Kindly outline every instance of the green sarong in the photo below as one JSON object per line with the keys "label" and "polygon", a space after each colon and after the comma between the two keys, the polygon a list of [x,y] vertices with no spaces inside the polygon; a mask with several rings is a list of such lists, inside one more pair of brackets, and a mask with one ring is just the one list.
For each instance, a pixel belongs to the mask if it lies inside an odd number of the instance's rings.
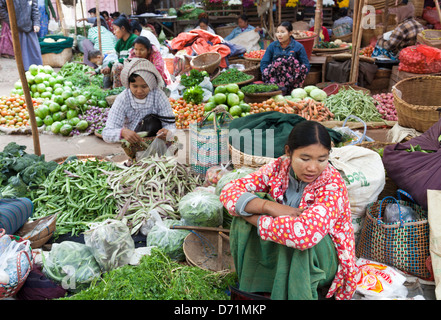
{"label": "green sarong", "polygon": [[234,217],[232,223],[230,231],[230,247],[239,281],[239,289],[246,292],[255,293],[270,292],[272,300],[318,300],[318,294],[317,289],[328,286],[332,283],[337,271],[338,261],[335,246],[329,235],[325,236],[318,244],[311,248],[303,251],[269,241],[264,241],[259,237],[257,228],[239,217]]}

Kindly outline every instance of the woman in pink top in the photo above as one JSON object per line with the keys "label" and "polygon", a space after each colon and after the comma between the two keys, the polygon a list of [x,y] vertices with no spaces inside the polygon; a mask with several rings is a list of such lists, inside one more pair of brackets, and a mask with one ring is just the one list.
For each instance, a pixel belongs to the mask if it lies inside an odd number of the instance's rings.
{"label": "woman in pink top", "polygon": [[314,121],[302,121],[294,127],[285,146],[286,154],[245,177],[231,182],[222,189],[220,199],[224,206],[233,217],[230,233],[231,250],[239,280],[239,289],[248,292],[269,292],[272,299],[318,299],[318,290],[327,290],[326,297],[340,300],[351,299],[355,291],[359,273],[355,261],[354,237],[349,200],[345,183],[339,172],[328,162],[331,145],[331,138],[325,127]]}

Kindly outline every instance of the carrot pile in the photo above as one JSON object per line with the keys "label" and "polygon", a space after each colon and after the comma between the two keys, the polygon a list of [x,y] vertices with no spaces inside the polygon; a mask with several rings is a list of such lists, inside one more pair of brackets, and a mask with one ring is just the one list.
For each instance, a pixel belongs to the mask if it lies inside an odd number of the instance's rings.
{"label": "carrot pile", "polygon": [[286,102],[277,102],[272,99],[269,99],[265,101],[260,103],[249,103],[250,107],[251,107],[250,114],[254,114],[263,112],[276,111],[283,113],[296,114],[308,120],[322,121],[326,121],[333,120],[334,116],[332,112],[325,106],[323,102],[319,102],[312,99],[305,99],[298,102],[294,102],[286,99]]}
{"label": "carrot pile", "polygon": [[325,106],[323,102],[319,102],[311,99],[305,99],[298,102],[294,102],[286,100],[289,106],[294,109],[294,113],[306,119],[306,120],[325,121],[333,120],[334,116],[332,112]]}

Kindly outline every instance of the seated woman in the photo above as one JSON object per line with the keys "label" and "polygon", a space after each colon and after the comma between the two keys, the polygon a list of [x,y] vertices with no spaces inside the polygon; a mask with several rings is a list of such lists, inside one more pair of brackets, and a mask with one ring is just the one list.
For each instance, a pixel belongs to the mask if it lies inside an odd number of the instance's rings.
{"label": "seated woman", "polygon": [[390,14],[395,14],[397,26],[390,34],[387,40],[384,39],[384,35],[379,35],[372,57],[384,56],[393,60],[397,60],[400,51],[404,48],[410,46],[415,45],[418,33],[422,32],[424,28],[414,17],[415,11],[414,5],[410,2],[404,6],[394,7],[389,10]]}
{"label": "seated woman", "polygon": [[245,177],[231,182],[222,189],[220,199],[224,206],[233,217],[230,232],[230,246],[239,282],[239,290],[251,293],[269,293],[272,300],[309,300],[318,299],[318,289],[329,289],[326,298],[334,297],[339,300],[352,298],[357,284],[358,269],[355,263],[355,245],[350,206],[345,182],[339,173],[328,161],[331,144],[330,135],[324,126],[314,121],[304,121],[297,124],[290,133],[285,146],[286,154]]}
{"label": "seated woman", "polygon": [[249,25],[248,21],[248,17],[244,14],[238,18],[238,27],[232,30],[230,34],[224,38],[224,40],[229,41],[233,39],[242,33],[254,30],[255,32],[259,32],[261,38],[264,37],[265,33],[264,29],[260,28],[261,27],[256,27]]}
{"label": "seated woman", "polygon": [[118,39],[115,46],[115,50],[119,57],[117,62],[112,62],[108,64],[108,66],[103,68],[101,72],[104,74],[109,74],[112,81],[113,88],[121,87],[120,75],[123,67],[123,63],[126,58],[128,58],[130,49],[133,47],[133,43],[137,36],[137,35],[133,33],[128,19],[122,16],[113,21],[113,25],[114,33],[117,39]]}
{"label": "seated woman", "polygon": [[141,36],[146,37],[150,42],[153,45],[159,50],[161,46],[157,37],[154,33],[147,29],[142,27],[141,23],[136,20],[131,20],[130,23],[133,33],[137,35],[138,37]]}
{"label": "seated woman", "polygon": [[[109,143],[118,142],[122,139],[124,139],[131,143],[135,143],[142,142],[142,138],[138,134],[138,132],[149,131],[149,136],[157,136],[167,140],[173,134],[175,129],[175,117],[171,106],[169,100],[161,88],[164,84],[161,76],[154,65],[149,61],[145,59],[134,58],[127,60],[121,73],[121,80],[122,84],[126,89],[118,95],[110,109],[106,125],[102,132],[103,140]],[[161,129],[157,130],[146,129],[153,126]]]}
{"label": "seated woman", "polygon": [[290,93],[295,88],[302,87],[303,83],[310,68],[310,64],[304,46],[295,40],[292,36],[293,27],[291,23],[286,21],[277,26],[276,35],[277,40],[271,43],[266,50],[261,62],[260,67],[262,74],[262,80],[266,83],[273,83],[279,85],[284,94]]}
{"label": "seated woman", "polygon": [[215,34],[215,31],[210,27],[208,18],[204,17],[200,18],[196,27],[195,28],[195,29],[199,29],[204,30],[211,33],[211,34]]}
{"label": "seated woman", "polygon": [[161,75],[166,85],[171,84],[171,78],[169,73],[165,65],[165,63],[158,49],[153,45],[150,42],[146,37],[140,36],[134,41],[134,46],[129,55],[129,58],[141,58],[146,59],[153,63],[158,71]]}
{"label": "seated woman", "polygon": [[349,12],[347,8],[340,8],[338,14],[338,19],[334,21],[332,28],[332,35],[335,37],[340,37],[352,33],[353,23],[353,19],[349,16]]}

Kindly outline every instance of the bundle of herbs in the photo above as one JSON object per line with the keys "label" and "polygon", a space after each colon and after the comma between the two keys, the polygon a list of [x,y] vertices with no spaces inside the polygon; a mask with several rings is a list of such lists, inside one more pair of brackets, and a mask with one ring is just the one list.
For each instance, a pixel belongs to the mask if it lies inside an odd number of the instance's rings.
{"label": "bundle of herbs", "polygon": [[251,85],[247,85],[241,88],[241,90],[244,94],[248,94],[261,93],[270,92],[279,90],[279,86],[275,84],[249,84]]}
{"label": "bundle of herbs", "polygon": [[235,272],[214,272],[198,268],[199,267],[189,266],[173,261],[159,249],[153,248],[150,255],[146,255],[141,259],[140,264],[136,266],[126,265],[103,274],[102,278],[95,280],[89,288],[69,297],[62,298],[62,300],[229,300],[228,291],[229,286],[233,286],[238,278]]}

